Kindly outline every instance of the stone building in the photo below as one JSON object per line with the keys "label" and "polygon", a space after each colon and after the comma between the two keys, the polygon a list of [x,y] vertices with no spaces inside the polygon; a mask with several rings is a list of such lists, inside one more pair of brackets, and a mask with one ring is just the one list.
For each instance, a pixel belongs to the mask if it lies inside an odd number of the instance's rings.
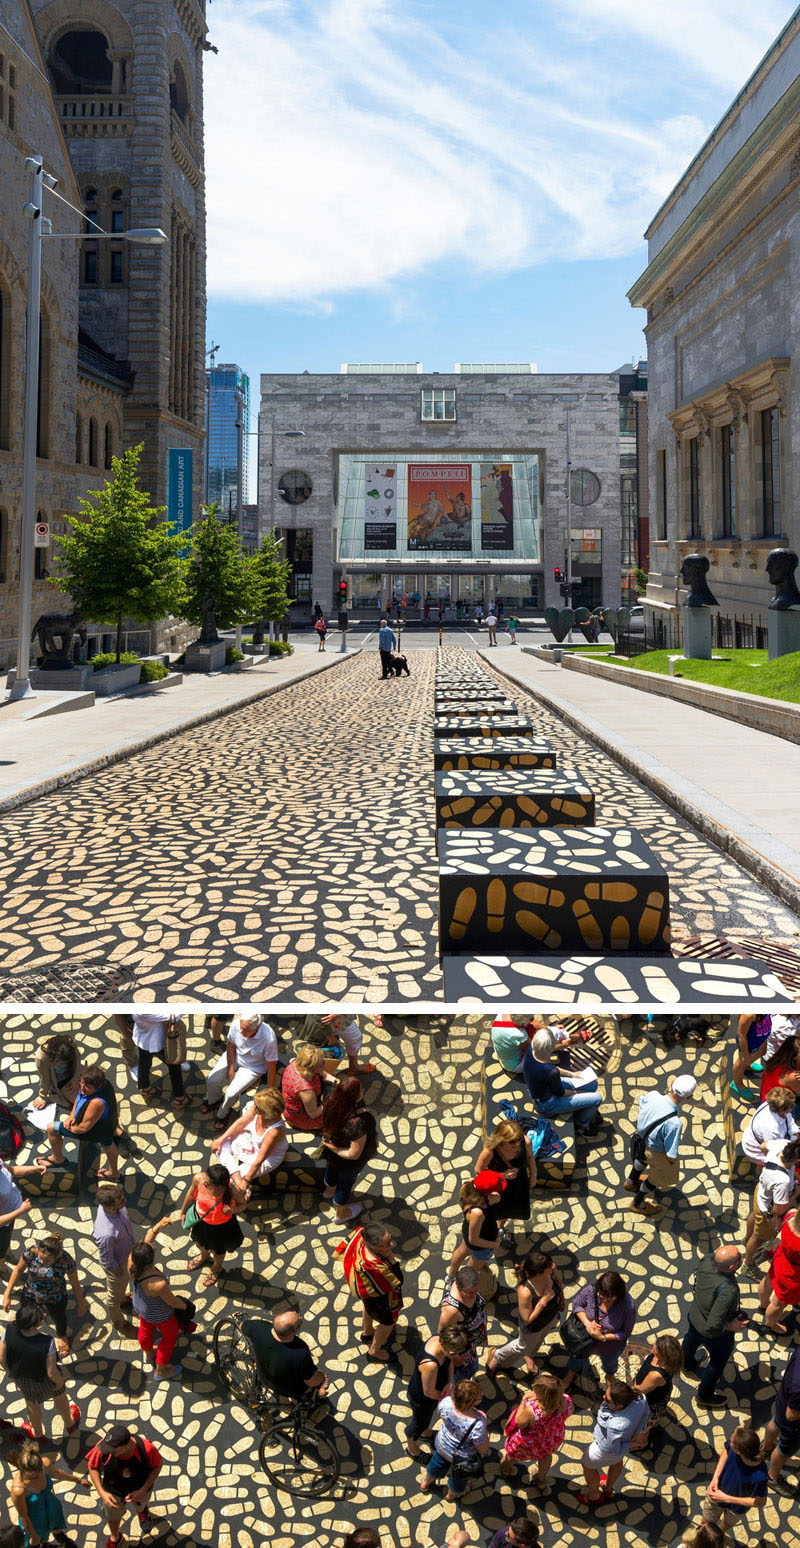
{"label": "stone building", "polygon": [[681,558],[696,550],[710,558],[710,586],[720,604],[717,642],[728,645],[766,645],[766,610],[772,591],[763,567],[770,548],[799,545],[797,458],[800,451],[800,393],[797,388],[800,325],[800,14],[797,10],[655,216],[647,232],[649,265],[628,294],[633,305],[647,308],[650,495],[650,570],[645,604],[658,641],[677,641],[680,632]]}
{"label": "stone building", "polygon": [[304,608],[318,600],[326,611],[337,605],[343,578],[354,615],[373,616],[395,598],[408,597],[412,618],[429,602],[435,611],[440,601],[475,606],[502,599],[508,611],[526,611],[562,602],[555,571],[564,567],[567,523],[566,428],[570,408],[573,478],[572,549],[576,604],[619,604],[621,567],[619,381],[618,374],[541,375],[512,366],[469,366],[447,374],[424,372],[417,365],[346,367],[338,374],[261,375],[259,482],[262,523],[285,530],[287,556],[293,561],[295,600]]}
{"label": "stone building", "polygon": [[[191,0],[14,0],[0,21],[0,666],[14,659],[17,616],[28,233],[22,207],[29,194],[24,157],[39,152],[73,210],[46,193],[45,212],[56,232],[92,231],[89,219],[113,235],[138,226],[161,226],[170,242],[158,249],[111,241],[44,240],[37,505],[53,534],[84,493],[102,484],[114,453],[143,441],[142,482],[156,505],[167,503],[167,451],[172,447],[193,450],[193,510],[202,496],[204,413],[205,233],[203,149],[202,60],[206,34],[204,5]],[[46,584],[50,551],[36,551],[34,614],[68,605]],[[139,647],[178,640],[182,630],[174,620],[138,635]]]}

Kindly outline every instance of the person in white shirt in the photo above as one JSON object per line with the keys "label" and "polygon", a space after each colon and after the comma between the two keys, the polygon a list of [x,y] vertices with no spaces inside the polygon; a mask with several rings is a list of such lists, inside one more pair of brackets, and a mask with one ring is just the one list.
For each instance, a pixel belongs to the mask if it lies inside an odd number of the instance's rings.
{"label": "person in white shirt", "polygon": [[358,1018],[334,1013],[329,1013],[321,1017],[321,1024],[329,1029],[333,1037],[340,1039],[348,1057],[348,1074],[358,1076],[375,1072],[375,1067],[372,1063],[360,1064],[359,1060],[363,1039],[363,1033]]}
{"label": "person in white shirt", "polygon": [[25,1199],[16,1184],[15,1179],[16,1169],[8,1166],[0,1157],[0,1263],[1,1265],[11,1243],[15,1220],[29,1212],[32,1206],[30,1199]]}
{"label": "person in white shirt", "polygon": [[208,1077],[205,1098],[199,1110],[205,1114],[218,1107],[214,1128],[221,1133],[227,1126],[225,1116],[242,1093],[265,1079],[268,1087],[275,1086],[278,1055],[277,1039],[273,1030],[261,1017],[258,1012],[249,1012],[233,1019],[228,1032],[226,1048]]}
{"label": "person in white shirt", "polygon": [[743,1154],[760,1168],[764,1166],[768,1145],[775,1140],[787,1141],[797,1137],[800,1131],[792,1113],[797,1099],[795,1093],[783,1087],[775,1087],[769,1092],[765,1101],[757,1108],[743,1131],[741,1145]]}
{"label": "person in white shirt", "polygon": [[800,1160],[800,1139],[778,1139],[768,1143],[764,1161],[754,1195],[753,1208],[748,1219],[745,1258],[746,1268],[751,1271],[750,1277],[761,1277],[756,1268],[758,1258],[763,1257],[781,1228],[784,1216],[792,1205],[797,1189],[797,1164]]}
{"label": "person in white shirt", "polygon": [[142,1013],[136,1012],[133,1016],[132,1038],[138,1054],[137,1077],[138,1092],[147,1099],[152,1100],[158,1093],[158,1087],[153,1086],[151,1079],[153,1058],[157,1055],[166,1063],[173,1101],[173,1108],[177,1111],[190,1105],[192,1099],[184,1091],[182,1067],[180,1061],[170,1062],[166,1047],[167,1032],[170,1024],[170,1014]]}
{"label": "person in white shirt", "polygon": [[772,1014],[770,1019],[771,1023],[770,1030],[763,1053],[761,1057],[764,1063],[774,1055],[782,1043],[788,1039],[800,1037],[800,1015]]}
{"label": "person in white shirt", "polygon": [[497,632],[498,618],[494,609],[490,604],[490,608],[485,620],[488,632],[488,646],[497,645],[496,630]]}

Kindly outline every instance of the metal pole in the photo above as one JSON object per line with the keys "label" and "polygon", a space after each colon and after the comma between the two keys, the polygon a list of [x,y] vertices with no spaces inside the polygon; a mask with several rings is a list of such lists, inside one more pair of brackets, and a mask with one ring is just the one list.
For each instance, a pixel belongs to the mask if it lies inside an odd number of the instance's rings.
{"label": "metal pole", "polygon": [[274,413],[273,414],[271,425],[271,453],[270,476],[270,530],[273,531],[275,523],[274,519],[275,509],[275,467],[276,445],[276,429]]}
{"label": "metal pole", "polygon": [[[566,453],[567,487],[566,491],[567,517],[565,566],[566,585],[567,589],[566,606],[572,609],[572,567],[571,544],[571,424],[570,416],[572,410],[567,406],[566,413]],[[566,639],[567,644],[572,644],[572,628],[569,629]]]}
{"label": "metal pole", "polygon": [[[237,442],[237,488],[236,515],[237,535],[240,546],[243,542],[243,460],[244,420],[243,413],[244,401],[241,387],[237,385],[236,390],[237,415],[236,420]],[[237,650],[241,650],[242,632],[242,625],[238,622],[235,633],[235,642]]]}
{"label": "metal pole", "polygon": [[28,295],[27,302],[22,501],[20,530],[19,614],[16,675],[10,696],[12,700],[35,696],[30,683],[30,650],[34,551],[33,547],[36,499],[37,414],[38,407],[42,233],[43,173],[41,157],[27,158],[31,169],[30,200],[24,209],[30,221],[28,253]]}

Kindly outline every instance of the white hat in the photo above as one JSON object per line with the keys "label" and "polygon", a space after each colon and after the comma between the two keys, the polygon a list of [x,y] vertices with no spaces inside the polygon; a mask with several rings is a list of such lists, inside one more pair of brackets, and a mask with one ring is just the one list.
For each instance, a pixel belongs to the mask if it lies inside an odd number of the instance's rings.
{"label": "white hat", "polygon": [[680,1075],[671,1082],[671,1088],[673,1095],[679,1098],[688,1098],[692,1097],[696,1089],[697,1085],[696,1079],[690,1075]]}

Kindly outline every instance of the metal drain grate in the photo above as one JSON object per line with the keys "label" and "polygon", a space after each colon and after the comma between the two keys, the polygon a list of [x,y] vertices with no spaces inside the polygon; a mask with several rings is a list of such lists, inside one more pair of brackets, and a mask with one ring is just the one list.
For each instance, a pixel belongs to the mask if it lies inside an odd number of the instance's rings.
{"label": "metal drain grate", "polygon": [[710,958],[729,960],[738,958],[753,959],[760,962],[774,973],[786,987],[800,993],[800,952],[789,948],[778,942],[748,938],[705,938],[695,937],[688,940],[674,942],[675,957]]}
{"label": "metal drain grate", "polygon": [[37,967],[33,965],[0,972],[0,1001],[8,1003],[97,1003],[129,999],[133,981],[132,971],[127,967],[85,959],[72,962]]}

